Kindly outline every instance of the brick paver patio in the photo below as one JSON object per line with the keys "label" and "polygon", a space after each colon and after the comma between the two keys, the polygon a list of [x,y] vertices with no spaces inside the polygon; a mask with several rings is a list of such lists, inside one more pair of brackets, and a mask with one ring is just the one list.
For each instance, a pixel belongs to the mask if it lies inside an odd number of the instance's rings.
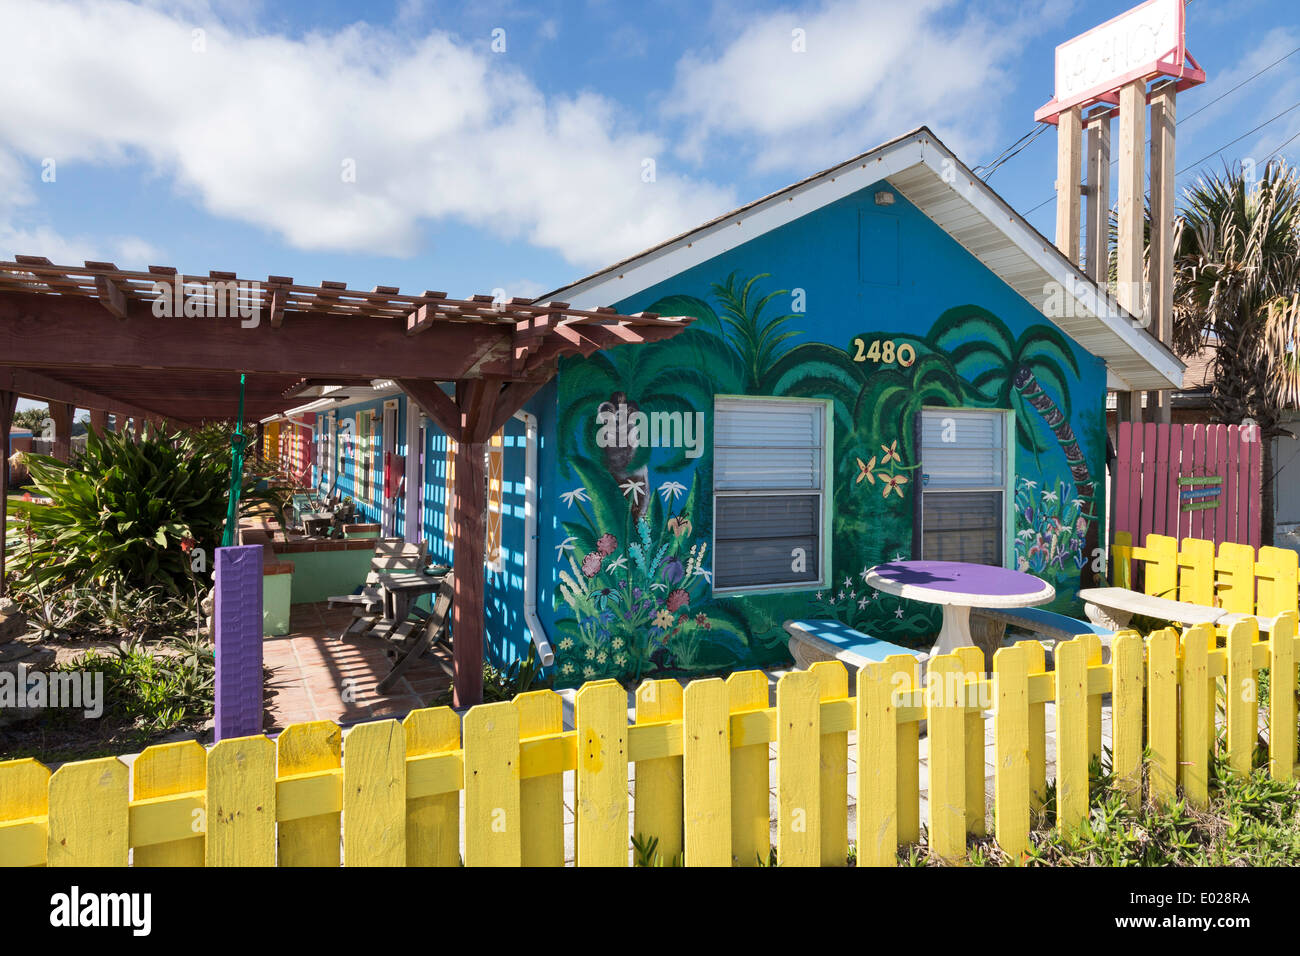
{"label": "brick paver patio", "polygon": [[375,688],[392,667],[384,652],[386,642],[376,638],[356,635],[338,639],[352,620],[352,610],[345,608],[330,610],[325,603],[293,605],[288,636],[267,637],[264,642],[264,664],[270,671],[267,677],[267,731],[274,732],[298,722],[325,720],[346,723],[389,717],[400,718],[411,710],[430,705],[451,686],[451,680],[437,662],[436,657],[451,663],[448,652],[441,646],[412,665],[389,696],[377,696]]}

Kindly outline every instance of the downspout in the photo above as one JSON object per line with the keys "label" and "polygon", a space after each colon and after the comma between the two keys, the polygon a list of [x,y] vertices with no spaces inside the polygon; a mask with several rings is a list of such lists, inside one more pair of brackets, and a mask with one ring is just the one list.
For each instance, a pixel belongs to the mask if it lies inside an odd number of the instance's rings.
{"label": "downspout", "polygon": [[525,506],[524,585],[524,615],[531,639],[537,650],[540,664],[550,667],[554,661],[554,652],[537,613],[537,583],[538,573],[537,550],[537,495],[538,473],[537,438],[537,417],[520,409],[514,416],[524,423],[526,432],[525,453]]}

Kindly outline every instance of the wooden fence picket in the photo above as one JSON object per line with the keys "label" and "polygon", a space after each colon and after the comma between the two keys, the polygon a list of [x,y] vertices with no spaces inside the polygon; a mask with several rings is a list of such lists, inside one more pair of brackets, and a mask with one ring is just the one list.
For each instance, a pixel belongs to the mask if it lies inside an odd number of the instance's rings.
{"label": "wooden fence picket", "polygon": [[[640,839],[657,839],[657,851],[665,864],[681,858],[684,848],[683,800],[683,759],[680,755],[639,760],[635,766],[633,831]],[[636,691],[636,725],[641,726],[684,720],[683,688],[676,680],[645,680]]]}
{"label": "wooden fence picket", "polygon": [[[413,798],[407,801],[406,812],[407,866],[456,866],[460,861],[460,793],[463,783],[463,775],[454,790]],[[413,710],[404,718],[403,725],[408,763],[408,784],[420,772],[411,768],[411,758],[440,754],[450,754],[460,749],[461,729],[459,716],[448,707]]]}
{"label": "wooden fence picket", "polygon": [[[820,782],[821,866],[847,866],[848,844],[848,731],[824,733],[820,735]],[[818,677],[820,701],[824,703],[835,701],[847,701],[849,697],[848,676],[846,667],[840,661],[824,661],[812,664],[809,671]]]}
{"label": "wooden fence picket", "polygon": [[1277,618],[1270,635],[1269,757],[1270,775],[1277,780],[1289,780],[1293,778],[1297,754],[1297,662],[1296,657],[1297,613],[1288,610]]}
{"label": "wooden fence picket", "polygon": [[221,740],[207,754],[207,837],[205,845],[205,862],[207,866],[273,866],[276,862],[276,845],[277,793],[274,744],[263,735]]}
{"label": "wooden fence picket", "polygon": [[584,685],[576,697],[577,772],[576,781],[575,836],[578,866],[629,866],[628,761],[627,732],[627,693],[617,681],[601,680]]}
{"label": "wooden fence picket", "polygon": [[1225,687],[1227,760],[1230,768],[1238,773],[1247,774],[1251,771],[1258,729],[1258,712],[1257,685],[1253,660],[1254,644],[1258,634],[1257,620],[1251,616],[1231,626],[1227,637],[1227,673]]}
{"label": "wooden fence picket", "polygon": [[981,836],[986,835],[986,787],[985,726],[981,702],[972,697],[976,682],[984,680],[986,662],[983,650],[977,647],[958,647],[956,653],[962,664],[967,689],[962,692],[961,703],[966,707],[965,718],[965,796],[966,832],[972,835]]}
{"label": "wooden fence picket", "polygon": [[[911,721],[898,725],[896,751],[898,840],[900,844],[916,843],[920,840],[919,721]],[[884,661],[887,677],[893,691],[908,694],[922,689],[919,678],[919,662],[912,655],[889,655]]]}
{"label": "wooden fence picket", "polygon": [[[465,862],[467,866],[495,866],[516,867],[522,864],[522,834],[519,713],[512,702],[499,702],[472,707],[464,717],[465,805]],[[624,845],[624,865],[626,865],[626,849]]]}
{"label": "wooden fence picket", "polygon": [[1218,556],[1214,560],[1215,582],[1210,590],[1211,604],[1217,595],[1217,604],[1229,612],[1251,614],[1255,612],[1256,602],[1256,585],[1255,550],[1249,546],[1228,541],[1220,545]]}
{"label": "wooden fence picket", "polygon": [[1210,692],[1210,682],[1208,666],[1208,642],[1213,639],[1213,630],[1200,625],[1184,630],[1181,643],[1182,659],[1181,702],[1181,750],[1179,758],[1180,778],[1186,799],[1193,806],[1204,807],[1208,798],[1208,777],[1210,753],[1212,742],[1207,721],[1213,719],[1214,698]]}
{"label": "wooden fence picket", "polygon": [[858,670],[856,702],[858,802],[856,816],[857,866],[892,866],[896,864],[899,841],[897,739],[899,730],[894,699],[894,686],[889,665],[877,663]]}
{"label": "wooden fence picket", "polygon": [[1150,753],[1149,778],[1150,798],[1156,803],[1171,803],[1175,797],[1178,779],[1179,667],[1178,637],[1172,628],[1167,628],[1156,632],[1147,639],[1147,701],[1148,745]]}
{"label": "wooden fence picket", "polygon": [[[404,866],[406,861],[406,751],[403,727],[397,720],[383,720],[358,724],[349,730],[343,739],[343,793],[342,810],[344,863],[349,866]],[[516,816],[511,821],[518,828]]]}
{"label": "wooden fence picket", "polygon": [[[279,778],[295,775],[342,768],[342,733],[337,724],[325,720],[292,725],[280,734],[276,742],[278,773]],[[280,822],[278,856],[280,866],[290,867],[339,866],[341,857],[341,811],[333,812]],[[341,776],[338,786],[340,808],[342,803]]]}
{"label": "wooden fence picket", "polygon": [[25,866],[46,865],[48,828],[49,769],[33,758],[0,762],[0,865]]}
{"label": "wooden fence picket", "polygon": [[[133,800],[145,800],[192,792],[204,792],[206,788],[206,750],[196,741],[183,741],[149,747],[140,754],[131,767]],[[191,808],[187,821],[184,817],[175,822],[188,823],[191,837],[142,845],[141,834],[132,831],[133,865],[143,867],[181,866],[200,867],[204,865],[204,832],[206,828],[206,807]]]}
{"label": "wooden fence picket", "polygon": [[1141,801],[1144,710],[1143,641],[1140,635],[1132,631],[1122,631],[1114,637],[1111,648],[1112,682],[1112,772],[1117,782],[1117,787],[1128,793],[1131,806],[1138,806]]}
{"label": "wooden fence picket", "polygon": [[1270,547],[1259,548],[1256,573],[1258,577],[1258,600],[1256,611],[1260,616],[1275,617],[1286,612],[1296,612],[1300,585],[1300,554],[1290,549]]}
{"label": "wooden fence picket", "polygon": [[820,682],[815,674],[806,671],[789,673],[781,677],[777,689],[777,856],[781,866],[818,866],[821,859],[820,792]]}
{"label": "wooden fence picket", "polygon": [[[1087,734],[1089,759],[1101,761],[1102,753],[1102,730],[1103,692],[1092,693],[1089,689],[1087,696]],[[1100,667],[1103,663],[1103,649],[1100,637],[1092,632],[1078,636],[1086,647],[1087,668]],[[1085,673],[1085,687],[1089,686],[1089,679]]]}
{"label": "wooden fence picket", "polygon": [[994,686],[996,697],[994,713],[994,793],[995,837],[1000,847],[1015,861],[1028,849],[1031,815],[1030,762],[1030,743],[1028,673],[1029,651],[1021,645],[1001,648],[994,654]]}
{"label": "wooden fence picket", "polygon": [[129,850],[128,772],[126,766],[115,756],[66,764],[54,772],[49,781],[47,864],[51,866],[71,866],[90,867],[127,865]]}
{"label": "wooden fence picket", "polygon": [[928,663],[925,692],[929,751],[929,838],[931,851],[943,858],[957,858],[964,854],[966,842],[966,779],[965,713],[960,697],[965,671],[959,657],[954,654],[932,657]]}
{"label": "wooden fence picket", "polygon": [[1055,649],[1056,704],[1057,816],[1058,824],[1063,831],[1075,829],[1088,817],[1089,784],[1087,714],[1087,644],[1077,639],[1058,643]]}
{"label": "wooden fence picket", "polygon": [[[737,744],[731,752],[730,773],[731,786],[732,858],[737,866],[752,867],[767,861],[771,848],[770,825],[770,788],[769,745],[764,741],[756,744]],[[769,705],[769,684],[767,675],[759,671],[744,671],[730,674],[726,681],[728,696],[728,710],[731,715],[757,710],[766,710]]]}
{"label": "wooden fence picket", "polygon": [[684,841],[686,866],[728,866],[731,861],[731,843],[730,722],[727,685],[721,678],[694,681],[685,690],[683,704]]}
{"label": "wooden fence picket", "polygon": [[[1031,808],[1037,810],[1043,807],[1046,795],[1046,702],[1035,702],[1031,699],[1028,704],[1027,717],[1029,782]],[[1046,675],[1046,651],[1041,641],[1020,641],[1017,646],[1024,649],[1026,654],[1026,671],[1028,676]]]}
{"label": "wooden fence picket", "polygon": [[[561,867],[564,863],[564,835],[563,772],[523,778],[520,783],[521,861],[524,866]],[[518,713],[520,740],[563,733],[563,699],[551,689],[523,693],[512,701]]]}

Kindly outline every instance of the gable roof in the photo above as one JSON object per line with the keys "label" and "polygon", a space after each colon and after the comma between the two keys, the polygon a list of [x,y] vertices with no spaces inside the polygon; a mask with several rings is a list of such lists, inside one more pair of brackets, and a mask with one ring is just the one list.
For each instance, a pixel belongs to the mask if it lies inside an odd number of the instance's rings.
{"label": "gable roof", "polygon": [[1105,287],[1095,283],[952,153],[926,126],[744,206],[540,298],[593,306],[621,301],[757,237],[883,179],[1040,312],[1044,312],[1049,287],[1064,290],[1065,316],[1049,319],[1086,350],[1106,361],[1109,388],[1125,390],[1178,388],[1182,383],[1184,364],[1122,308]]}

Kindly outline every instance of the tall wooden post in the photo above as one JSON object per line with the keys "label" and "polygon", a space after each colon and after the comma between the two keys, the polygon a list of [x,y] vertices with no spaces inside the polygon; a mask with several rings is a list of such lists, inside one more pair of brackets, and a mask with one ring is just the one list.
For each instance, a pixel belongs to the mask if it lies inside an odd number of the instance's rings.
{"label": "tall wooden post", "polygon": [[101,437],[108,432],[108,411],[100,409],[90,409],[90,429]]}
{"label": "tall wooden post", "polygon": [[[4,460],[0,464],[0,528],[3,528],[7,539],[7,506],[9,470],[9,437],[18,394],[12,391],[0,391],[0,447],[3,451]],[[6,594],[6,549],[0,541],[0,598]]]}
{"label": "tall wooden post", "polygon": [[[1175,199],[1175,167],[1176,83],[1166,80],[1154,89],[1151,102],[1150,187],[1151,224],[1150,231],[1149,273],[1151,284],[1151,330],[1161,342],[1168,344],[1172,339]],[[1172,392],[1166,390],[1148,392],[1147,421],[1171,422],[1171,404]]]}
{"label": "tall wooden post", "polygon": [[1080,187],[1082,174],[1081,153],[1081,112],[1079,106],[1061,111],[1058,120],[1058,162],[1056,186],[1056,245],[1073,264],[1079,264],[1080,214]]}
{"label": "tall wooden post", "polygon": [[[1144,165],[1146,114],[1145,80],[1135,80],[1120,88],[1119,126],[1120,130],[1118,192],[1117,297],[1120,305],[1140,321],[1145,322],[1143,286],[1144,244],[1144,200],[1145,188]],[[1131,398],[1131,415],[1135,421],[1140,420],[1141,408],[1140,394],[1134,393]]]}
{"label": "tall wooden post", "polygon": [[55,433],[52,457],[66,463],[71,460],[71,430],[74,408],[71,404],[51,401],[49,405],[49,412],[54,424]]}
{"label": "tall wooden post", "polygon": [[484,639],[485,544],[487,500],[485,459],[487,448],[485,443],[457,442],[454,456],[455,478],[455,518],[454,563],[455,585],[452,612],[453,651],[455,671],[454,705],[458,707],[474,706],[482,701],[482,675]]}
{"label": "tall wooden post", "polygon": [[1109,275],[1109,216],[1111,200],[1110,166],[1111,158],[1111,111],[1108,106],[1090,113],[1087,124],[1087,208],[1085,248],[1084,256],[1087,274],[1095,282],[1106,285]]}

